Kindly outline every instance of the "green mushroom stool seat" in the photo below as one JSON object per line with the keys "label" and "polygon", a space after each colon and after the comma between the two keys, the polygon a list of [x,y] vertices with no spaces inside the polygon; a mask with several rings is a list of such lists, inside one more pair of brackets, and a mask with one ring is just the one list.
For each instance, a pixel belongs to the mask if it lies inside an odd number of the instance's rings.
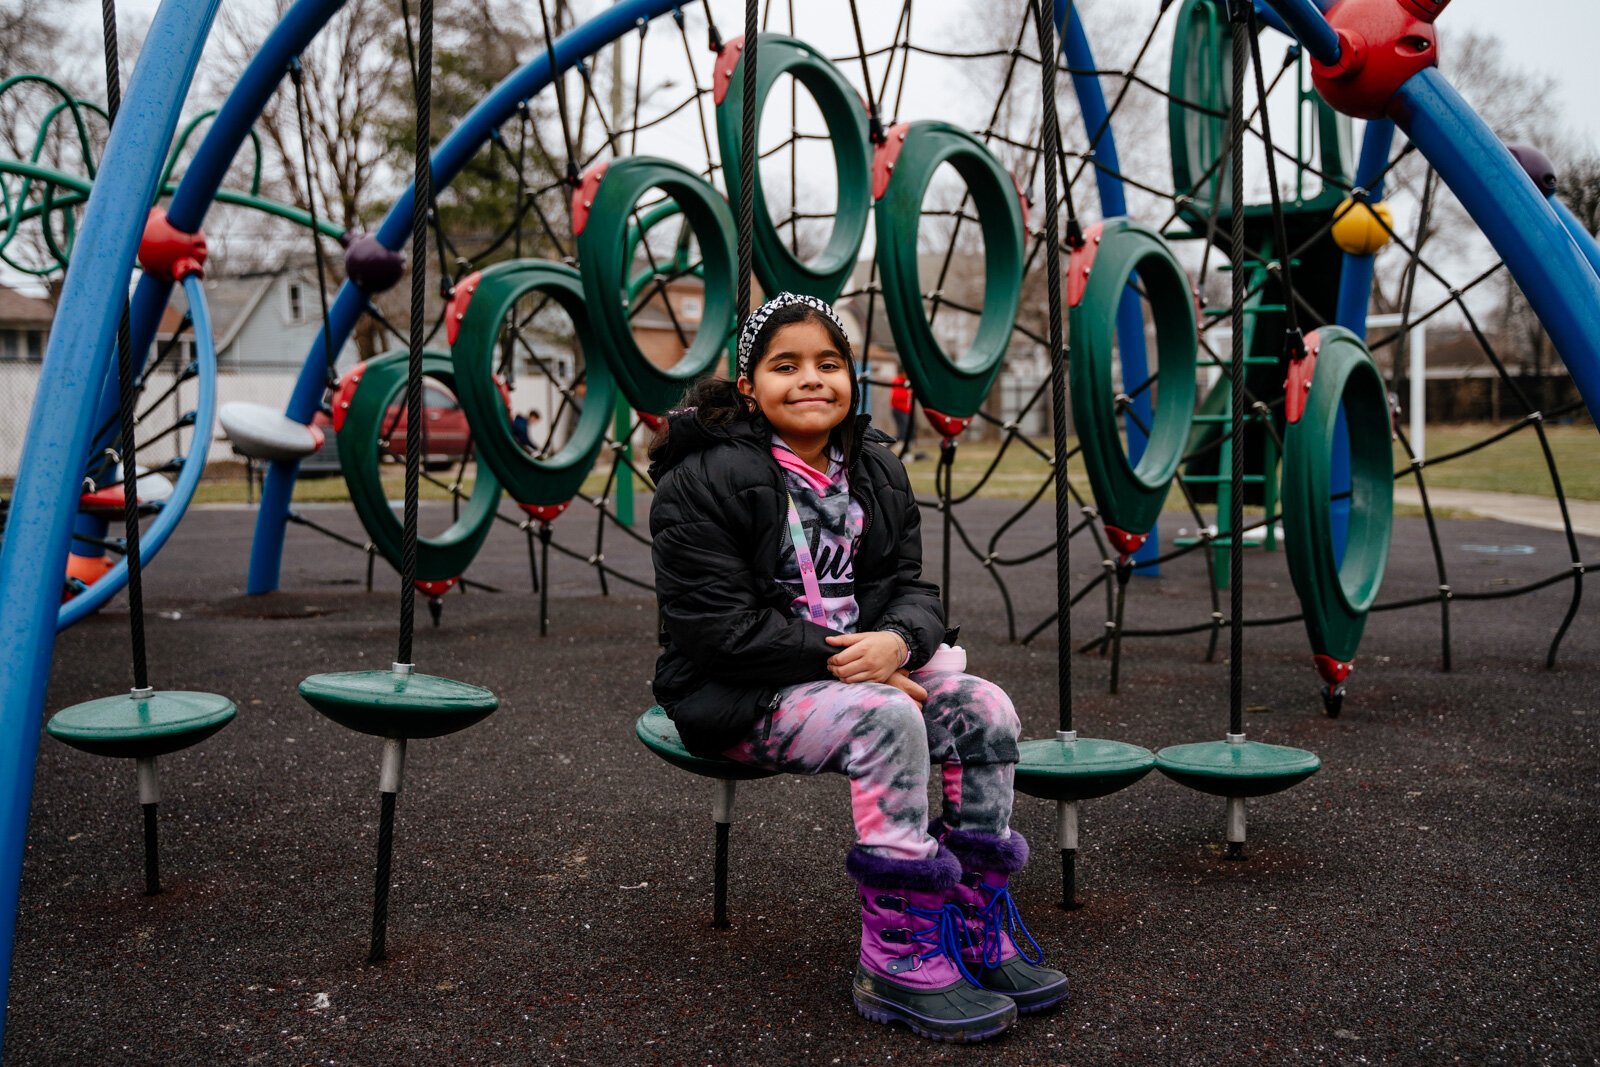
{"label": "green mushroom stool seat", "polygon": [[776,773],[721,758],[700,756],[690,752],[683,742],[676,725],[660,705],[649,707],[635,722],[635,735],[648,749],[673,766],[714,781],[713,809],[715,835],[713,926],[724,929],[729,925],[727,914],[728,853],[729,832],[737,782],[773,777]]}
{"label": "green mushroom stool seat", "polygon": [[1057,846],[1062,858],[1062,907],[1077,908],[1075,859],[1078,848],[1078,802],[1116,793],[1142,779],[1156,764],[1155,754],[1140,746],[1114,740],[1079,738],[1074,730],[1062,730],[1055,738],[1025,741],[1018,744],[1019,758],[1015,773],[1015,790],[1028,795],[1057,802]]}
{"label": "green mushroom stool seat", "polygon": [[1027,741],[1019,744],[1019,761],[1016,768],[1016,789],[1028,795],[1061,802],[1073,802],[1107,796],[1130,786],[1145,776],[1157,764],[1155,755],[1143,747],[1119,741],[1073,737]]}
{"label": "green mushroom stool seat", "polygon": [[147,688],[73,705],[58,712],[46,723],[46,731],[59,741],[92,755],[135,759],[144,824],[146,892],[150,896],[160,892],[157,812],[159,801],[158,758],[191,746],[212,736],[234,719],[237,710],[231,699],[215,694],[191,691],[159,691]]}
{"label": "green mushroom stool seat", "polygon": [[386,936],[396,797],[401,790],[407,740],[449,735],[479,722],[498,708],[498,698],[491,690],[472,684],[415,672],[409,664],[395,663],[391,669],[327,673],[310,676],[299,684],[299,693],[314,709],[348,729],[384,739],[379,775],[380,811],[377,866],[375,871],[372,932],[368,961],[373,964],[386,958]]}
{"label": "green mushroom stool seat", "polygon": [[300,683],[299,693],[315,710],[353,731],[396,740],[430,738],[448,735],[479,722],[499,707],[496,695],[483,687],[431,675],[375,670],[314,674]]}
{"label": "green mushroom stool seat", "polygon": [[1226,798],[1250,798],[1268,795],[1291,788],[1316,772],[1322,766],[1319,757],[1305,750],[1251,741],[1213,741],[1170,746],[1156,754],[1156,766],[1171,779],[1197,791]]}
{"label": "green mushroom stool seat", "polygon": [[1229,734],[1226,740],[1168,746],[1156,754],[1156,765],[1162,773],[1182,785],[1227,800],[1227,836],[1230,858],[1241,858],[1245,839],[1245,799],[1278,793],[1297,785],[1320,769],[1321,761],[1314,753],[1300,749],[1245,740],[1244,734]]}
{"label": "green mushroom stool seat", "polygon": [[94,755],[120,758],[151,759],[185,749],[215,734],[235,718],[236,708],[232,701],[220,695],[189,691],[155,691],[151,690],[101,698],[68,707],[53,715],[46,725],[47,732],[59,741]]}

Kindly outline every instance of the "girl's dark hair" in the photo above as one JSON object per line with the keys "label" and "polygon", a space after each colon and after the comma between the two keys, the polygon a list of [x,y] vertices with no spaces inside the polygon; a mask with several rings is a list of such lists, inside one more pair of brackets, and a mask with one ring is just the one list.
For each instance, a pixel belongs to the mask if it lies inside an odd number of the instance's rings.
{"label": "girl's dark hair", "polygon": [[[753,399],[738,391],[735,381],[717,377],[707,377],[699,380],[689,387],[677,407],[695,409],[702,424],[709,426],[722,426],[738,420],[745,420],[765,428],[766,421]],[[853,350],[848,338],[827,316],[804,304],[797,303],[784,306],[770,316],[753,340],[749,367],[753,376],[778,330],[785,326],[801,322],[819,323],[829,335],[831,343],[849,365],[851,381],[850,410],[852,417],[859,403]],[[851,452],[854,418],[848,416],[830,432],[830,444],[844,454],[847,466],[855,459]],[[668,430],[668,422],[664,419],[649,448],[652,454],[664,444]]]}

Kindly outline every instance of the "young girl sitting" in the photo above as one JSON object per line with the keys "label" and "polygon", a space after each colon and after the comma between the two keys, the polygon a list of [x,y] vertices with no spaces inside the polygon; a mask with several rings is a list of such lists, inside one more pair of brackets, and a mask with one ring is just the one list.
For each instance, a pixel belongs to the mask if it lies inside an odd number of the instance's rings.
{"label": "young girl sitting", "polygon": [[[782,293],[751,314],[739,338],[737,382],[706,380],[694,387],[650,450],[657,493],[649,515],[662,634],[653,688],[690,750],[789,773],[839,772],[849,777],[857,842],[844,864],[860,887],[862,937],[852,996],[861,1015],[880,1022],[902,1021],[924,1037],[968,1042],[999,1034],[1024,1013],[1051,1008],[1067,995],[1066,977],[1044,966],[1008,892],[1008,878],[1027,862],[1027,843],[1009,827],[1020,721],[1004,691],[964,671],[964,655],[948,646],[939,590],[921,576],[920,516],[905,470],[859,408],[851,347],[834,309],[816,298]],[[943,810],[931,825],[927,813],[930,760],[942,763]],[[1019,953],[1014,934],[1033,950]]]}

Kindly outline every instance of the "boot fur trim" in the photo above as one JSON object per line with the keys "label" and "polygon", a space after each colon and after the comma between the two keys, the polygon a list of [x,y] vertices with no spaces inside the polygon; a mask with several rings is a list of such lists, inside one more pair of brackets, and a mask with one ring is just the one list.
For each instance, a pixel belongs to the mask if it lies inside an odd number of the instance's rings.
{"label": "boot fur trim", "polygon": [[945,846],[956,855],[965,870],[991,871],[1009,874],[1019,871],[1026,865],[1029,855],[1028,843],[1020,832],[1013,830],[1004,838],[992,834],[957,830],[949,833],[944,839]]}
{"label": "boot fur trim", "polygon": [[847,854],[845,866],[851,877],[864,886],[876,889],[903,889],[915,891],[944,892],[955,886],[961,875],[960,861],[950,850],[941,847],[935,856],[925,860],[911,860],[880,856],[855,845]]}

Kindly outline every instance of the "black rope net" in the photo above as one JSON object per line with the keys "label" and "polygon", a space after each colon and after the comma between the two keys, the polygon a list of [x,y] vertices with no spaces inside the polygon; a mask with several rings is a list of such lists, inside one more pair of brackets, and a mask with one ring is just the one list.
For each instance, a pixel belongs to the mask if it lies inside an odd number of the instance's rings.
{"label": "black rope net", "polygon": [[[1251,203],[1267,200],[1271,231],[1252,230],[1245,261],[1265,267],[1244,291],[1244,299],[1281,298],[1295,335],[1329,322],[1329,309],[1305,291],[1313,273],[1300,259],[1322,246],[1341,214],[1286,232],[1283,213],[1309,189],[1333,189],[1360,206],[1382,180],[1422,191],[1414,228],[1374,215],[1405,265],[1398,328],[1372,329],[1368,342],[1397,392],[1403,391],[1406,347],[1415,327],[1452,318],[1464,323],[1514,416],[1476,441],[1418,459],[1395,402],[1396,481],[1416,486],[1438,585],[1434,593],[1379,602],[1374,612],[1434,607],[1439,616],[1442,664],[1449,670],[1451,603],[1512,597],[1567,583],[1571,597],[1544,656],[1551,666],[1580,606],[1585,569],[1548,426],[1585,415],[1577,399],[1541,410],[1483,326],[1483,297],[1505,269],[1483,246],[1467,277],[1423,254],[1431,206],[1448,195],[1402,137],[1382,173],[1362,187],[1326,168],[1315,144],[1302,144],[1297,113],[1308,79],[1298,46],[1266,30],[1252,48],[1254,78],[1243,119]],[[573,261],[572,194],[575,182],[596,163],[637,154],[661,155],[689,165],[727,194],[716,139],[714,67],[725,41],[744,21],[735,4],[700,2],[676,9],[567,71],[559,89],[527,102],[472,163],[516,188],[515,207],[493,233],[452,234],[448,203],[429,214],[441,291],[424,342],[439,341],[454,283],[486,265],[513,256]],[[1188,188],[1173,188],[1164,141],[1168,106],[1225,121],[1225,104],[1178,95],[1165,82],[1179,4],[1163,3],[1148,25],[1129,28],[1121,5],[1080,3],[1098,61],[1095,70],[1056,65],[1061,123],[1062,257],[1082,241],[1082,222],[1100,215],[1096,181],[1105,175],[1122,182],[1131,212],[1171,239],[1201,298],[1200,373],[1225,393],[1231,380],[1223,199],[1206,191],[1226,184],[1227,143]],[[764,0],[762,27],[837,47],[845,16],[859,29],[856,50],[828,54],[869,107],[874,135],[904,119],[936,116],[967,125],[1010,170],[1025,193],[1043,181],[1037,46],[1026,2],[992,5],[977,28],[910,2],[869,7],[846,1],[798,16],[793,0]],[[956,474],[956,440],[943,441],[932,495],[920,502],[947,530],[943,583],[950,594],[949,552],[966,552],[981,565],[1004,609],[1007,639],[1026,643],[1052,630],[1058,615],[1019,619],[1011,587],[1054,559],[1055,539],[1024,543],[1023,517],[1054,496],[1056,460],[1073,463],[1079,444],[1058,455],[1050,443],[1043,230],[1030,218],[1022,305],[997,393],[975,416],[981,462]],[[1568,558],[1561,570],[1519,586],[1478,591],[1453,590],[1428,477],[1433,470],[1523,433],[1536,436],[1561,518]],[[1208,615],[1159,627],[1121,628],[1116,602],[1117,556],[1079,482],[1065,485],[1077,518],[1066,530],[1102,568],[1071,591],[1071,604],[1103,597],[1107,625],[1078,648],[1103,652],[1127,639],[1198,635],[1212,660],[1228,620],[1217,592],[1229,537],[1212,482],[1195,478],[1228,449],[1257,456],[1267,442],[1281,448],[1282,397],[1259,395],[1245,375],[1243,439],[1226,427],[1207,434],[1184,458],[1163,522],[1194,533],[1133,564],[1135,570],[1199,559],[1193,578],[1211,590]],[[760,177],[773,223],[799,255],[821,250],[837,205],[824,127],[808,96],[788,77],[771,93],[759,130]],[[966,265],[982,257],[971,200],[953,174],[939,174],[925,202],[919,241],[923,309],[948,351],[970,343],[982,308],[982,283]],[[520,302],[502,330],[499,376],[510,385],[536,380],[549,400],[525,449],[547,456],[573,431],[586,397],[584,360],[571,325],[547,297]],[[631,412],[619,418],[580,496],[596,518],[588,548],[546,520],[504,505],[496,520],[529,534],[539,530],[555,553],[592,568],[604,594],[612,581],[652,590],[650,575],[625,573],[605,561],[607,536],[649,543],[641,527],[619,513],[620,496],[651,486],[640,456],[649,421]],[[662,195],[636,205],[638,240],[628,311],[638,331],[682,352],[698,331],[700,251],[688,227],[652,218],[668,205]],[[890,350],[870,231],[859,268],[839,303],[859,324],[858,355],[873,359]],[[922,115],[915,70],[930,65],[946,83],[967,78],[983,114]],[[1266,472],[1251,491],[1239,537],[1273,539],[1281,512],[1265,506]],[[1098,76],[1110,115],[1092,131],[1085,130],[1070,78]],[[1117,410],[1147,435],[1139,400],[1160,394],[1157,373],[1142,382],[1115,382]],[[983,535],[963,515],[965,505],[993,496],[1020,498],[1014,511]],[[470,451],[447,477],[423,476],[459,504],[470,494]],[[1300,621],[1289,615],[1244,618],[1244,626],[1280,626]],[[1098,149],[1107,128],[1114,129],[1120,164]],[[368,313],[398,340],[404,336],[374,305]],[[551,34],[562,33],[559,10],[540,12]],[[867,370],[863,382],[884,391],[894,383]]]}

